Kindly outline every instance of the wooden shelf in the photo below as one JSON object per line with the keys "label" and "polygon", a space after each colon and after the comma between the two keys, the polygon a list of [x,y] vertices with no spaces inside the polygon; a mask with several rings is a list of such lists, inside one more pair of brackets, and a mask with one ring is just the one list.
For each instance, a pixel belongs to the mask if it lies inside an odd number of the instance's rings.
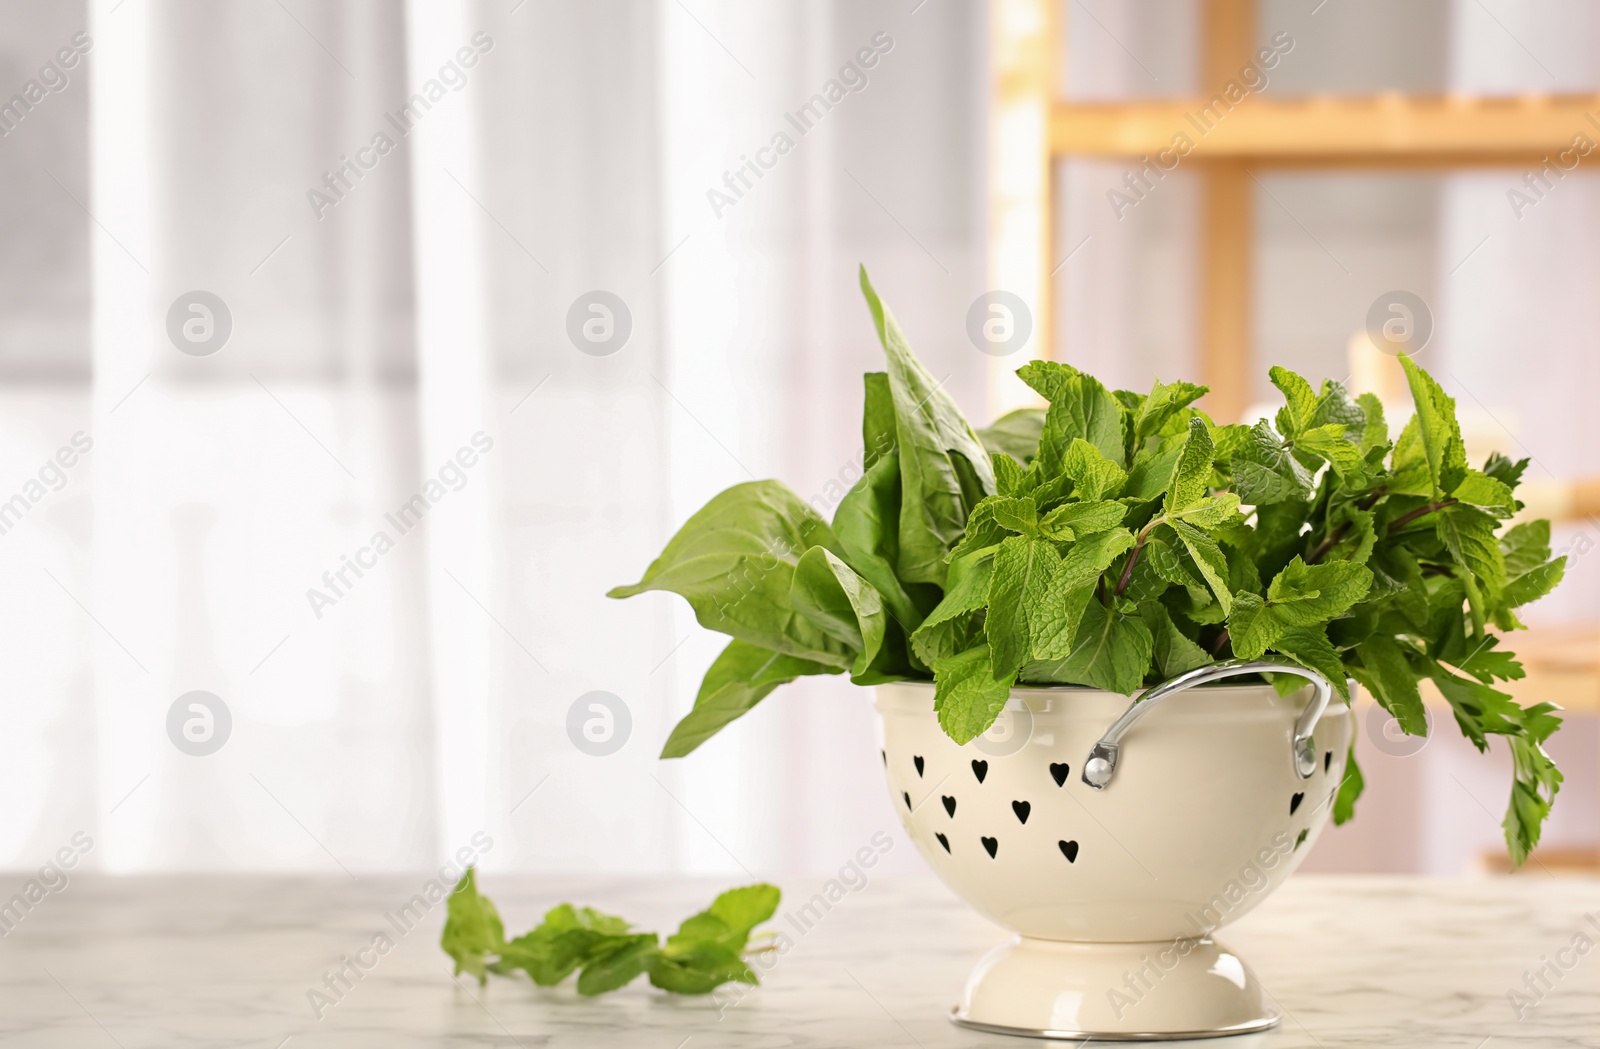
{"label": "wooden shelf", "polygon": [[1571,148],[1575,135],[1586,135],[1598,148],[1586,162],[1600,167],[1600,94],[1492,98],[1403,96],[1395,94],[1370,97],[1321,96],[1288,101],[1250,95],[1225,113],[1203,98],[1127,103],[1055,103],[1051,112],[1050,143],[1053,156],[1152,157],[1173,147],[1175,136],[1186,134],[1194,149],[1180,164],[1222,161],[1281,167],[1397,167],[1535,166]]}

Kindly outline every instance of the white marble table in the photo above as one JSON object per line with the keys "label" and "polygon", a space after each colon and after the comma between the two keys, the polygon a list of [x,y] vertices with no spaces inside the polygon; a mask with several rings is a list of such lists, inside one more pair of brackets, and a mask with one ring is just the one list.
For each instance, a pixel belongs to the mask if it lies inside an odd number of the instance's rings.
{"label": "white marble table", "polygon": [[[932,881],[875,881],[845,899],[804,935],[783,923],[798,943],[758,988],[730,1007],[657,993],[641,980],[627,990],[595,1000],[580,999],[570,985],[545,991],[522,979],[493,980],[487,989],[451,978],[437,944],[442,908],[401,937],[385,918],[421,885],[425,877],[342,880],[249,877],[123,878],[79,876],[61,893],[47,897],[0,941],[0,1042],[8,1049],[67,1046],[97,1049],[181,1049],[185,1047],[448,1046],[715,1049],[730,1047],[1027,1046],[1049,1044],[960,1031],[944,1018],[975,958],[1004,937]],[[1485,1045],[1600,1046],[1600,949],[1579,956],[1523,1019],[1517,1020],[1507,992],[1526,991],[1523,974],[1568,948],[1580,931],[1600,945],[1600,882],[1535,877],[1472,881],[1300,876],[1223,937],[1252,964],[1286,1018],[1277,1031],[1209,1044],[1299,1047],[1379,1046],[1472,1049]],[[517,933],[564,898],[600,906],[661,929],[704,904],[718,887],[709,883],[544,882],[488,875],[483,883]],[[306,997],[330,970],[386,929],[399,942],[319,1020]],[[819,889],[821,879],[787,884],[783,915]]]}

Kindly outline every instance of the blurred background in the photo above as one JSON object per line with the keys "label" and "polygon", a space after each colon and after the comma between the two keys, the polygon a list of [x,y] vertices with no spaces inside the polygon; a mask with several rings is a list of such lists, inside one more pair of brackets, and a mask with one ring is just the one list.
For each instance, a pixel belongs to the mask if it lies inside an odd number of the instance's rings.
{"label": "blurred background", "polygon": [[[1519,699],[1556,699],[1570,714],[1552,750],[1568,775],[1533,873],[1592,865],[1600,846],[1600,594],[1592,406],[1600,365],[1600,161],[1574,142],[1600,142],[1600,11],[1581,0],[1149,0],[828,2],[347,0],[0,0],[0,652],[6,748],[0,764],[0,867],[35,867],[79,831],[94,839],[87,863],[107,871],[266,870],[343,874],[432,867],[485,831],[488,871],[789,875],[838,869],[880,829],[900,834],[881,776],[869,696],[837,678],[789,685],[686,761],[655,758],[720,645],[668,594],[608,602],[606,589],[635,579],[685,517],[726,485],[769,476],[829,505],[859,475],[861,375],[881,362],[855,278],[864,263],[923,358],[979,426],[1023,400],[1011,371],[1033,356],[1068,361],[1119,387],[1183,377],[1212,384],[1205,407],[1234,422],[1267,397],[1270,363],[1380,393],[1405,418],[1394,354],[1403,342],[1459,402],[1470,451],[1532,458],[1530,501],[1558,519],[1555,546],[1572,556],[1563,588],[1531,611]],[[1370,783],[1354,824],[1320,839],[1310,869],[1460,873],[1493,867],[1510,766],[1503,748],[1481,759],[1448,723],[1421,747],[1362,706],[1359,755]],[[970,333],[993,291],[1017,296],[1028,335],[998,346]],[[904,843],[884,860],[893,870],[921,869]]]}

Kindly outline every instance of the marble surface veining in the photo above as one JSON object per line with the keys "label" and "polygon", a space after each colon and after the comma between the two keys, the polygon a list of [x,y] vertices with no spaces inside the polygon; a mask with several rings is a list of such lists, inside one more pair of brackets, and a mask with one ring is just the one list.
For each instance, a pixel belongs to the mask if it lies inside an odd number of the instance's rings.
{"label": "marble surface veining", "polygon": [[[130,1049],[224,1046],[301,1049],[321,1046],[702,1049],[733,1047],[1015,1047],[1050,1044],[957,1030],[945,1017],[974,961],[1004,937],[934,881],[875,879],[810,924],[794,913],[822,884],[820,879],[791,881],[776,923],[794,945],[738,1002],[677,998],[652,990],[644,980],[600,999],[580,999],[571,984],[540,990],[524,978],[455,981],[437,944],[442,905],[404,934],[389,919],[427,877],[344,880],[267,877],[76,877],[62,892],[47,896],[0,940],[0,1042],[8,1049],[67,1046]],[[1584,951],[1581,943],[1600,944],[1600,881],[1529,876],[1468,881],[1300,875],[1221,937],[1250,964],[1285,1019],[1275,1032],[1208,1043],[1222,1047],[1397,1047],[1600,1046],[1600,950]],[[662,931],[705,904],[720,886],[707,882],[561,882],[489,875],[481,880],[515,933],[562,899],[595,905]],[[308,995],[344,957],[369,947],[380,931],[394,943],[335,1003],[315,1010]]]}

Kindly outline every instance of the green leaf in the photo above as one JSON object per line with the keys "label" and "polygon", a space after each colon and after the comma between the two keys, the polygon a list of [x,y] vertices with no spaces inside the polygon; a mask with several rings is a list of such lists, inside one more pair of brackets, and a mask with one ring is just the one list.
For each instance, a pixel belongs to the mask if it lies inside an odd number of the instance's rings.
{"label": "green leaf", "polygon": [[1017,375],[1050,403],[1040,437],[1038,457],[1047,474],[1060,473],[1067,449],[1074,439],[1084,439],[1107,459],[1120,466],[1124,453],[1123,409],[1114,396],[1098,381],[1065,364],[1035,360],[1018,369]]}
{"label": "green leaf", "polygon": [[[890,453],[880,457],[869,466],[863,476],[842,499],[835,513],[833,527],[842,558],[878,591],[887,610],[908,634],[920,624],[927,606],[918,601],[897,576],[900,477],[898,457]],[[913,589],[927,589],[920,584],[910,584]]]}
{"label": "green leaf", "polygon": [[1306,379],[1285,368],[1274,366],[1268,371],[1271,382],[1284,394],[1287,403],[1277,414],[1277,427],[1284,437],[1291,439],[1297,438],[1311,423],[1311,418],[1317,407],[1317,395]]}
{"label": "green leaf", "polygon": [[1006,497],[1024,494],[1027,474],[1017,460],[1005,453],[991,453],[991,463],[995,473],[998,496]]}
{"label": "green leaf", "polygon": [[970,510],[982,497],[996,491],[989,454],[942,385],[933,379],[912,353],[894,317],[880,301],[862,267],[859,280],[886,356],[897,427],[897,449],[903,479],[899,526],[898,574],[902,581],[943,584],[946,573],[945,555],[963,534]]}
{"label": "green leaf", "polygon": [[1404,732],[1410,735],[1425,735],[1427,730],[1423,704],[1417,685],[1416,675],[1407,661],[1404,651],[1391,636],[1375,635],[1358,645],[1355,651],[1361,662],[1361,669],[1355,671],[1356,676],[1367,686],[1377,700],[1397,721]]}
{"label": "green leaf", "polygon": [[1541,745],[1561,723],[1553,713],[1557,708],[1550,704],[1540,704],[1522,711],[1522,735],[1508,737],[1514,771],[1511,798],[1503,824],[1508,848],[1513,864],[1520,866],[1538,844],[1543,822],[1548,816],[1555,797],[1564,778]]}
{"label": "green leaf", "polygon": [[911,637],[911,643],[918,656],[930,667],[966,648],[956,621],[984,607],[987,602],[998,545],[969,553],[952,562],[948,579],[949,588],[940,603]]}
{"label": "green leaf", "polygon": [[1487,474],[1473,470],[1466,470],[1463,479],[1451,492],[1451,496],[1461,502],[1490,512],[1496,516],[1507,517],[1516,511],[1517,505],[1511,488]]}
{"label": "green leaf", "polygon": [[1015,673],[998,678],[993,674],[988,645],[982,645],[939,662],[934,668],[935,684],[935,707],[941,727],[950,738],[963,746],[989,729],[1008,700]]}
{"label": "green leaf", "polygon": [[1135,415],[1133,428],[1135,445],[1156,434],[1178,413],[1209,391],[1208,387],[1180,381],[1165,385],[1157,379],[1150,394],[1142,399]]}
{"label": "green leaf", "polygon": [[1170,521],[1181,521],[1194,527],[1208,530],[1217,528],[1239,511],[1239,497],[1231,491],[1212,495],[1191,504],[1184,509],[1169,511],[1164,516]]}
{"label": "green leaf", "polygon": [[853,662],[856,653],[791,608],[790,597],[795,568],[803,552],[818,545],[841,553],[831,528],[793,492],[776,481],[742,483],[719,494],[686,522],[637,584],[612,589],[607,596],[622,598],[653,590],[671,590],[687,599],[701,625],[765,648],[844,669]]}
{"label": "green leaf", "polygon": [[718,896],[704,914],[718,918],[728,930],[721,941],[742,951],[747,944],[749,936],[756,926],[772,918],[781,900],[781,891],[775,886],[763,883],[728,890]]}
{"label": "green leaf", "polygon": [[1507,530],[1501,541],[1507,573],[1514,578],[1522,575],[1548,560],[1551,555],[1551,526],[1548,520],[1539,520],[1516,525]]}
{"label": "green leaf", "polygon": [[1213,658],[1199,645],[1177,627],[1166,608],[1158,601],[1146,601],[1139,604],[1140,616],[1152,636],[1153,654],[1156,668],[1162,678],[1171,678],[1214,662]]}
{"label": "green leaf", "polygon": [[655,933],[640,933],[621,938],[621,942],[616,944],[584,965],[577,982],[577,990],[580,995],[593,996],[623,987],[643,972],[658,950],[658,939]]}
{"label": "green leaf", "polygon": [[1214,446],[1204,420],[1198,417],[1191,417],[1187,436],[1166,492],[1164,508],[1169,516],[1175,511],[1190,507],[1205,496],[1212,467]]}
{"label": "green leaf", "polygon": [[1075,493],[1080,501],[1090,502],[1117,497],[1127,479],[1127,475],[1118,463],[1106,457],[1096,446],[1081,438],[1074,438],[1067,447],[1060,470],[1076,484]]}
{"label": "green leaf", "polygon": [[1049,538],[1060,541],[1070,541],[1078,537],[1106,531],[1121,523],[1128,509],[1120,503],[1108,500],[1076,502],[1064,504],[1049,512],[1039,523],[1039,531]]}
{"label": "green leaf", "polygon": [[1309,566],[1298,555],[1273,580],[1268,590],[1268,601],[1285,626],[1317,626],[1341,615],[1369,593],[1373,577],[1371,571],[1361,564],[1337,561]]}
{"label": "green leaf", "polygon": [[1329,424],[1303,431],[1295,441],[1294,447],[1300,451],[1312,454],[1328,462],[1339,479],[1348,484],[1355,484],[1364,477],[1364,456],[1360,448],[1345,436],[1345,427],[1341,424]]}
{"label": "green leaf", "polygon": [[1242,503],[1258,506],[1310,497],[1312,486],[1310,476],[1263,419],[1251,428],[1248,441],[1233,452],[1230,462],[1234,490]]}
{"label": "green leaf", "polygon": [[1436,532],[1454,561],[1469,571],[1492,593],[1497,593],[1507,585],[1504,556],[1495,535],[1495,519],[1477,509],[1460,504],[1442,508],[1434,514]]}
{"label": "green leaf", "polygon": [[1241,592],[1234,596],[1231,611],[1228,615],[1229,642],[1235,656],[1242,659],[1259,659],[1282,635],[1286,628],[1267,606],[1263,598],[1253,593]]}
{"label": "green leaf", "polygon": [[1538,566],[1510,581],[1502,593],[1503,602],[1512,609],[1544,597],[1563,579],[1566,557],[1562,556]]}
{"label": "green leaf", "polygon": [[991,514],[996,524],[1009,531],[1028,536],[1036,535],[1038,530],[1037,507],[1032,498],[1022,497],[1012,498],[997,496],[993,498]]}
{"label": "green leaf", "polygon": [[1408,357],[1400,356],[1400,362],[1406,374],[1416,408],[1416,417],[1422,446],[1435,492],[1441,494],[1455,487],[1461,472],[1465,470],[1465,455],[1456,415],[1454,400],[1446,395],[1435,380]]}
{"label": "green leaf", "polygon": [[840,673],[837,668],[767,650],[740,640],[733,640],[707,670],[693,708],[674,728],[661,753],[662,758],[682,757],[690,753],[728,724],[747,712],[776,688],[801,676]]}
{"label": "green leaf", "polygon": [[1069,590],[1094,583],[1116,558],[1134,546],[1135,539],[1132,533],[1123,527],[1083,536],[1070,547],[1062,557],[1061,566],[1054,582],[1055,586]]}
{"label": "green leaf", "polygon": [[1185,442],[1169,440],[1158,446],[1153,445],[1142,448],[1135,456],[1120,494],[1125,500],[1150,501],[1161,498],[1169,489],[1179,459],[1185,447]]}
{"label": "green leaf", "polygon": [[967,522],[963,538],[947,554],[947,561],[952,563],[976,550],[996,545],[1006,536],[1007,530],[995,521],[994,510],[1003,497],[991,496],[979,502]]}
{"label": "green leaf", "polygon": [[991,426],[977,430],[978,437],[990,452],[1004,454],[1025,465],[1036,457],[1046,412],[1041,408],[1020,408],[1010,412],[994,422]]}
{"label": "green leaf", "polygon": [[1348,748],[1345,773],[1341,781],[1332,812],[1335,825],[1342,825],[1351,819],[1354,814],[1355,803],[1364,789],[1364,778],[1356,761],[1354,749],[1354,737]]}
{"label": "green leaf", "polygon": [[869,470],[879,461],[885,458],[896,458],[897,436],[897,423],[890,380],[887,372],[869,372],[864,374],[863,423],[862,427],[863,445],[863,471]]}
{"label": "green leaf", "polygon": [[852,669],[853,674],[862,675],[876,658],[884,640],[887,621],[880,594],[843,561],[825,548],[815,547],[803,554],[796,567],[792,585],[791,604],[795,611],[809,619],[831,637],[859,653]]}
{"label": "green leaf", "polygon": [[454,975],[467,972],[477,977],[481,985],[486,982],[487,955],[499,953],[504,945],[503,925],[497,910],[491,901],[477,892],[474,868],[469,866],[447,899],[447,915],[440,941],[442,949],[455,961]]}
{"label": "green leaf", "polygon": [[758,983],[758,979],[737,952],[711,942],[696,942],[671,952],[664,950],[650,957],[648,969],[651,984],[660,989],[683,995],[705,995],[727,982]]}
{"label": "green leaf", "polygon": [[1085,609],[1071,653],[1051,670],[1052,679],[1081,684],[1126,695],[1131,694],[1140,688],[1151,665],[1154,647],[1151,631],[1141,618],[1108,609],[1097,601],[1090,601]]}
{"label": "green leaf", "polygon": [[1286,630],[1271,643],[1271,648],[1323,676],[1348,704],[1351,700],[1345,667],[1341,658],[1328,639],[1324,629],[1316,626],[1304,626]]}
{"label": "green leaf", "polygon": [[1228,583],[1229,571],[1226,558],[1214,539],[1208,534],[1182,521],[1172,521],[1171,526],[1213,593],[1225,615],[1229,614],[1233,598]]}
{"label": "green leaf", "polygon": [[1365,415],[1365,424],[1360,434],[1359,444],[1361,451],[1365,454],[1388,443],[1389,433],[1382,402],[1375,394],[1369,392],[1360,394],[1358,402]]}
{"label": "green leaf", "polygon": [[1014,674],[1029,658],[1032,634],[1028,614],[1043,602],[1060,562],[1060,556],[1049,541],[1013,535],[1002,542],[994,558],[994,568],[987,601],[986,634],[990,649],[992,676],[1002,679]]}

